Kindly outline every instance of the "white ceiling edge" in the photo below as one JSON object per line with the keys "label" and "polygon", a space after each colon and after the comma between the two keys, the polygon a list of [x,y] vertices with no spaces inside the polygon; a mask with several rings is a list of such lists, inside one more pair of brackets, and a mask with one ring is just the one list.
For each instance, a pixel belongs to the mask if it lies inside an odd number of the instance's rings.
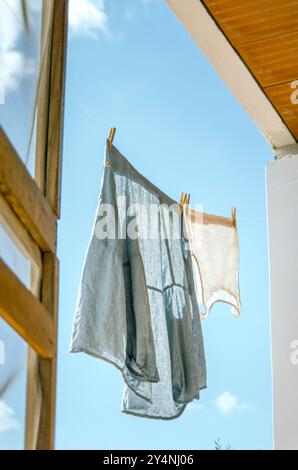
{"label": "white ceiling edge", "polygon": [[190,35],[206,56],[211,64],[227,85],[258,128],[269,142],[273,148],[279,148],[296,143],[295,139],[282,120],[254,78],[204,7],[199,0],[167,0],[167,2]]}

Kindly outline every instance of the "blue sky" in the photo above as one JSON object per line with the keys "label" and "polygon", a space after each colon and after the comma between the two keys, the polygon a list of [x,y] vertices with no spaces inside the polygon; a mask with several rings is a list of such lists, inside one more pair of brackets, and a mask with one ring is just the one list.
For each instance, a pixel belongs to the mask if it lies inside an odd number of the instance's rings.
{"label": "blue sky", "polygon": [[[269,311],[266,211],[264,173],[266,163],[273,158],[272,150],[181,25],[165,2],[158,0],[110,0],[102,1],[80,0],[80,9],[72,5],[67,65],[62,194],[62,212],[59,227],[60,291],[56,445],[57,449],[133,449],[211,449],[217,436],[236,449],[272,449],[270,333]],[[83,354],[69,354],[68,349],[79,281],[97,202],[105,140],[111,125],[117,128],[115,144],[137,169],[169,195],[179,201],[181,191],[190,192],[192,204],[202,203],[206,212],[229,216],[232,206],[236,205],[240,247],[240,289],[243,309],[240,318],[232,318],[228,306],[216,304],[203,326],[208,370],[208,388],[202,392],[200,401],[191,405],[181,417],[172,421],[153,421],[126,415],[120,412],[123,382],[119,371],[108,364]],[[0,432],[0,448],[20,446],[21,425]],[[15,417],[22,424],[23,410],[19,408],[15,384],[5,398],[5,403],[14,410]]]}

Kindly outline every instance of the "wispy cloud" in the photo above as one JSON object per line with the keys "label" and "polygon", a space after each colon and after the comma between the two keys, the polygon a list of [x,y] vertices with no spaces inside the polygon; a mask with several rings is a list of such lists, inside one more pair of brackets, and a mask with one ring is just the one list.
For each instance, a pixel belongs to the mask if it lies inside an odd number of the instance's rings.
{"label": "wispy cloud", "polygon": [[14,414],[14,412],[12,408],[8,406],[4,400],[0,400],[0,432],[8,431],[9,430],[13,429],[17,429],[19,428],[19,424]]}
{"label": "wispy cloud", "polygon": [[252,409],[253,405],[243,402],[239,402],[239,401],[238,397],[234,395],[227,391],[226,391],[217,397],[217,398],[215,402],[216,406],[219,410],[222,413],[226,415],[230,414],[235,411],[238,411],[248,409]]}
{"label": "wispy cloud", "polygon": [[[24,31],[24,26],[22,18],[21,5],[20,0],[2,0],[0,3],[0,42],[1,46],[0,61],[0,79],[6,90],[15,90],[18,86],[22,78],[32,74],[36,68],[33,60],[26,57],[20,49],[21,36]],[[32,0],[29,3],[29,14],[31,15],[35,14],[37,10],[36,3]]]}
{"label": "wispy cloud", "polygon": [[103,0],[70,0],[69,9],[69,27],[71,35],[87,36],[96,39],[102,34],[106,35],[109,33],[108,26],[108,20]]}

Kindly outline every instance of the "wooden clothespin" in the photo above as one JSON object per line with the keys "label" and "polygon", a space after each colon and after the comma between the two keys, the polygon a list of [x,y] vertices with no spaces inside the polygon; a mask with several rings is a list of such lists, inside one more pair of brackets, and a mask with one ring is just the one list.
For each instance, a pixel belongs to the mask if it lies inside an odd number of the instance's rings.
{"label": "wooden clothespin", "polygon": [[236,226],[236,207],[234,207],[233,206],[231,215],[233,226],[237,227]]}
{"label": "wooden clothespin", "polygon": [[183,193],[182,191],[180,199],[180,213],[182,214],[184,207],[184,206],[189,204],[190,198],[190,194],[188,193]]}
{"label": "wooden clothespin", "polygon": [[109,132],[108,141],[108,146],[109,150],[111,150],[115,134],[116,130],[116,128],[114,127],[112,127]]}

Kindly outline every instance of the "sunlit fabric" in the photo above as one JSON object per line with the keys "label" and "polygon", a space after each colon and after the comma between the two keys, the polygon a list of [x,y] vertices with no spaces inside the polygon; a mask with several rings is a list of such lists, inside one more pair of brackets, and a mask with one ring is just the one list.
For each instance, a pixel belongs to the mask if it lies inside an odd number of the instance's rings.
{"label": "sunlit fabric", "polygon": [[[182,413],[187,403],[199,397],[199,390],[206,387],[206,366],[198,305],[196,299],[192,263],[187,241],[184,236],[176,233],[175,221],[181,218],[179,208],[176,203],[135,170],[114,146],[111,151],[107,147],[100,199],[85,260],[75,315],[71,344],[71,352],[82,351],[112,363],[121,370],[125,383],[122,408],[124,412],[146,417],[169,419],[176,417]],[[106,215],[101,214],[104,206],[107,212],[115,213],[115,223],[106,223],[106,238],[101,237]],[[178,211],[170,216],[168,210],[174,205]],[[137,216],[138,210],[142,216]]]}

